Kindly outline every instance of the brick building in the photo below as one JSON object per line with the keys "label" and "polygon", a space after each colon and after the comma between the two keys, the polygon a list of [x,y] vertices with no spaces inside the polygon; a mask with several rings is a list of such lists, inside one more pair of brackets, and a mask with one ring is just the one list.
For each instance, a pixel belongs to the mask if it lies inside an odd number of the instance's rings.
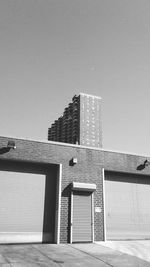
{"label": "brick building", "polygon": [[101,120],[102,122],[101,115],[101,98],[96,96],[80,93],[79,96],[74,96],[71,103],[65,109],[63,115],[59,119],[54,122],[48,130],[48,140],[68,143],[96,147],[102,147],[102,127]]}
{"label": "brick building", "polygon": [[[97,128],[86,125],[92,123],[96,126],[96,118],[101,118],[101,113],[99,113],[100,98],[81,94],[77,97],[79,107],[77,111],[80,114],[80,130],[78,134],[78,144],[73,144],[71,139],[48,141],[39,141],[5,137],[0,136],[0,243],[51,242],[56,243],[89,242],[119,239],[150,239],[150,213],[149,209],[150,201],[150,168],[149,164],[150,158],[126,153],[106,150],[101,147],[102,143],[101,134],[101,119],[97,129],[100,130],[99,136],[96,129],[94,134],[89,135],[90,128]],[[87,126],[86,134],[83,135],[81,124],[85,129]],[[88,122],[89,118],[95,117],[92,122]],[[58,130],[56,138],[60,138],[60,134]],[[82,107],[88,114],[84,114]],[[87,102],[91,103],[87,108]],[[94,108],[98,114],[94,113]],[[84,121],[81,121],[84,116]]]}

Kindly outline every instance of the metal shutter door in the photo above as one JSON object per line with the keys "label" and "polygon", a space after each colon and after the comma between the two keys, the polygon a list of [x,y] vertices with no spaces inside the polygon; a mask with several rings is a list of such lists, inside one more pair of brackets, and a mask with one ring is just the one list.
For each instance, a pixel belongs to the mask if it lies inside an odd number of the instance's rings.
{"label": "metal shutter door", "polygon": [[92,240],[92,231],[91,227],[92,221],[92,201],[91,194],[87,193],[79,194],[81,193],[75,193],[74,191],[73,200],[73,234],[72,241],[75,242],[91,242]]}
{"label": "metal shutter door", "polygon": [[45,183],[45,175],[28,173],[13,172],[5,171],[0,171],[0,243],[30,242],[42,242],[43,220],[44,205]]}
{"label": "metal shutter door", "polygon": [[150,239],[150,208],[149,210],[150,204],[150,184],[149,177],[142,177],[129,174],[128,175],[123,175],[115,174],[116,177],[110,176],[107,175],[105,183],[105,199],[106,221],[106,238],[111,240],[116,239]]}

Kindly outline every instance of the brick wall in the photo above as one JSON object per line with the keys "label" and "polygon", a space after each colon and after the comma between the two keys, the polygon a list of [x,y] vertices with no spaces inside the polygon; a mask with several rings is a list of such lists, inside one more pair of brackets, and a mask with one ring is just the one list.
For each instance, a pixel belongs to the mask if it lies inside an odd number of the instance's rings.
{"label": "brick wall", "polygon": [[[147,158],[138,156],[120,153],[111,152],[98,149],[86,148],[75,145],[67,145],[62,143],[29,141],[25,140],[2,137],[0,137],[0,162],[4,160],[6,161],[9,160],[18,162],[20,161],[41,163],[52,164],[62,164],[62,177],[61,200],[61,215],[60,232],[61,242],[64,243],[69,242],[70,236],[70,185],[74,180],[74,182],[95,183],[97,187],[96,191],[94,193],[94,206],[101,207],[102,211],[101,213],[95,213],[94,215],[95,235],[94,239],[98,241],[104,239],[103,211],[103,173],[102,169],[104,168],[107,170],[114,170],[120,172],[126,172],[150,175],[150,166],[146,168],[141,172],[136,170],[137,166],[143,162]],[[5,149],[7,145],[8,140],[14,140],[16,145],[16,150],[12,150],[8,151]],[[78,163],[72,167],[69,163],[74,156],[78,159]]]}

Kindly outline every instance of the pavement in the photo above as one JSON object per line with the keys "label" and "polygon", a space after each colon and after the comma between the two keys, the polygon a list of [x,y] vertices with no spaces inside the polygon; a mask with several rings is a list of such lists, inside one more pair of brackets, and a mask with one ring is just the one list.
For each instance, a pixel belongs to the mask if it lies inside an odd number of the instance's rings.
{"label": "pavement", "polygon": [[150,240],[139,240],[133,241],[135,240],[131,240],[129,241],[114,241],[98,242],[98,244],[108,247],[121,252],[124,253],[135,256],[142,259],[147,261],[150,262]]}
{"label": "pavement", "polygon": [[[111,248],[109,244],[105,244],[108,242],[97,242],[99,243],[65,244],[59,244],[61,245],[53,244],[32,244],[4,245],[0,245],[0,266],[5,267],[49,267],[47,266],[54,267],[85,267],[127,267],[131,266],[138,267],[145,267],[150,266],[150,261],[147,257],[146,260],[134,255],[129,255],[128,251],[124,252],[117,248]],[[147,254],[149,253],[150,241],[147,241]],[[139,243],[136,250],[140,249]],[[134,244],[134,248],[136,248],[136,244]]]}

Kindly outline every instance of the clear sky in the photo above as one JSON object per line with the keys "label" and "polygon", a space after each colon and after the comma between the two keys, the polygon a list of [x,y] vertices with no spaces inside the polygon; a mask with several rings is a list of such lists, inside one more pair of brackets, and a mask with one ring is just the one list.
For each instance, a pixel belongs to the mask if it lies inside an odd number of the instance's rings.
{"label": "clear sky", "polygon": [[61,115],[64,109],[74,95],[80,92],[96,95],[102,97],[103,122],[103,148],[150,155],[150,28],[150,0],[144,0],[0,0],[0,126],[0,135],[12,136],[35,139],[47,140],[47,130],[51,123]]}

